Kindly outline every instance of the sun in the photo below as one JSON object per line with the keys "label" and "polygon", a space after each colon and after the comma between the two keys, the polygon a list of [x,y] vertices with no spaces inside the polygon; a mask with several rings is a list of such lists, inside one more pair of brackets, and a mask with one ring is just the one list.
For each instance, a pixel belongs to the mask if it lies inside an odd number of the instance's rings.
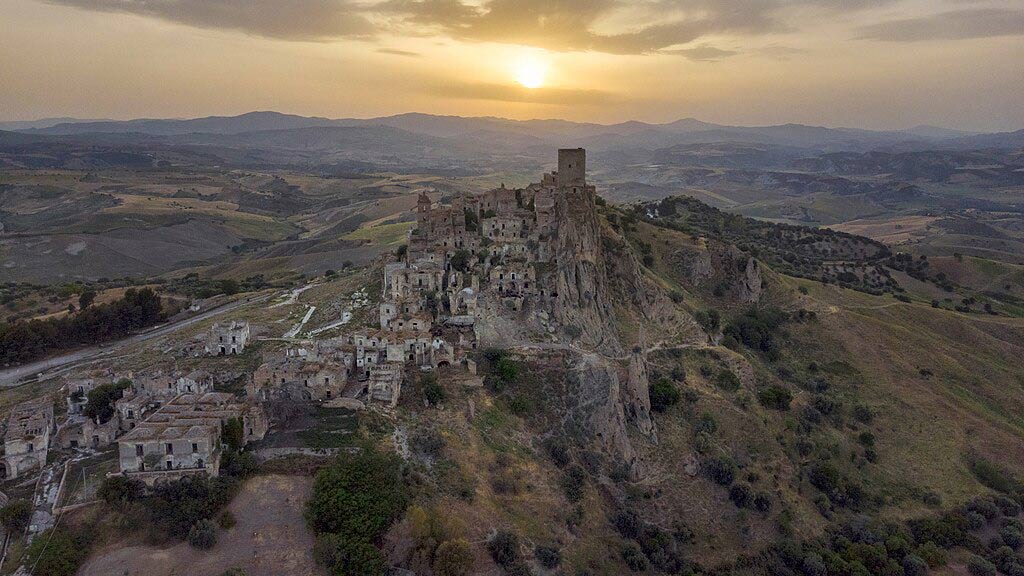
{"label": "sun", "polygon": [[540,59],[527,57],[520,60],[517,66],[515,75],[516,81],[524,87],[530,89],[535,89],[544,85],[545,78],[547,71],[547,64]]}

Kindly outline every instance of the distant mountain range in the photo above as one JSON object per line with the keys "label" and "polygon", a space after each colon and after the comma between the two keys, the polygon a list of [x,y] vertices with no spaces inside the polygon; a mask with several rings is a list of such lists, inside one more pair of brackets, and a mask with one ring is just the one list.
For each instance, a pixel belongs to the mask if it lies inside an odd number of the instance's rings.
{"label": "distant mountain range", "polygon": [[0,124],[0,129],[59,136],[94,134],[141,134],[157,136],[177,136],[193,134],[234,135],[255,132],[295,130],[318,127],[350,128],[354,127],[385,126],[417,134],[443,138],[511,138],[525,145],[542,143],[586,146],[596,150],[626,147],[660,148],[674,145],[713,142],[738,142],[772,144],[830,150],[860,150],[885,145],[912,146],[950,140],[953,147],[960,147],[956,140],[965,140],[964,145],[972,147],[974,141],[999,146],[1016,146],[1021,133],[976,134],[932,126],[921,126],[901,131],[878,131],[793,124],[753,127],[712,124],[689,118],[661,124],[632,121],[609,125],[558,120],[514,120],[491,117],[442,116],[414,113],[367,119],[333,119],[268,112],[252,112],[236,116],[215,116],[192,119],[140,119],[124,121],[89,121],[70,119],[51,119],[32,122]]}
{"label": "distant mountain range", "polygon": [[794,161],[830,154],[880,152],[890,154],[939,150],[960,151],[988,149],[1015,150],[1024,148],[1024,131],[987,134],[974,134],[926,125],[896,132],[790,124],[752,127],[712,124],[689,118],[661,124],[632,121],[609,125],[552,119],[514,120],[491,117],[442,116],[414,113],[367,119],[333,119],[268,112],[253,112],[237,116],[188,119],[138,119],[129,121],[54,119],[15,124],[16,131],[0,129],[0,166],[78,167],[101,168],[111,162],[187,162],[219,166],[319,166],[326,171],[373,167],[383,170],[430,171],[448,174],[541,169],[559,147],[585,147],[592,153],[594,164],[615,171],[628,166],[658,165],[715,167],[745,169],[787,169]]}

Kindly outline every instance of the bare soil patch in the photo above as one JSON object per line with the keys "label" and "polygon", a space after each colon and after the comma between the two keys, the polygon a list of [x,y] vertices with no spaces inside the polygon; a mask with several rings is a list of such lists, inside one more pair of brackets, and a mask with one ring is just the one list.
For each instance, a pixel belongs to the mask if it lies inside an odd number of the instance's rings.
{"label": "bare soil patch", "polygon": [[144,546],[114,546],[94,555],[79,572],[79,576],[218,576],[230,568],[240,568],[249,576],[304,575],[322,574],[312,558],[314,539],[303,518],[303,507],[312,489],[312,477],[267,475],[251,478],[228,507],[238,522],[232,529],[218,531],[218,543],[211,551],[202,551],[183,543],[167,548]]}

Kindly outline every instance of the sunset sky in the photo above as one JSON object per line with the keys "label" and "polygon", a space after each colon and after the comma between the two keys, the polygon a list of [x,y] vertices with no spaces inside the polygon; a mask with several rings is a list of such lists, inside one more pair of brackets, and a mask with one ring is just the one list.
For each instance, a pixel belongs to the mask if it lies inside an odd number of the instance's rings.
{"label": "sunset sky", "polygon": [[366,117],[408,112],[616,122],[631,119],[659,122],[691,117],[713,122],[744,124],[800,123],[885,129],[930,124],[973,130],[1006,131],[1024,128],[1024,1],[1013,0],[455,0],[0,0],[0,121],[65,116],[88,118],[188,117],[266,110],[331,117]]}

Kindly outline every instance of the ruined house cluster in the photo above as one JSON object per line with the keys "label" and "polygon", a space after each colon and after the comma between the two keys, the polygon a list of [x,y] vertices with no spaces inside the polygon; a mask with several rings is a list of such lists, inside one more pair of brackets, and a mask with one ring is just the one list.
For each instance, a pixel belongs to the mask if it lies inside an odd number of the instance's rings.
{"label": "ruined house cluster", "polygon": [[[8,417],[4,429],[3,478],[12,479],[40,470],[46,465],[48,450],[54,447],[66,449],[100,449],[116,443],[118,447],[119,472],[151,484],[198,472],[218,475],[221,456],[223,428],[234,418],[241,425],[244,443],[261,439],[267,431],[268,421],[263,406],[256,400],[213,391],[214,377],[203,370],[179,371],[158,369],[118,374],[102,368],[66,381],[66,418],[58,424],[54,416],[54,405],[49,397],[19,404]],[[104,386],[120,393],[106,414],[86,414],[90,393]]]}
{"label": "ruined house cluster", "polygon": [[340,338],[295,343],[260,366],[248,388],[249,396],[263,400],[330,400],[346,395],[395,406],[408,370],[427,371],[448,366],[476,372],[471,353],[477,346],[476,322],[487,306],[493,305],[519,311],[528,303],[543,309],[557,296],[554,275],[557,230],[556,205],[559,195],[573,195],[592,205],[597,193],[585,180],[585,151],[581,149],[559,150],[557,172],[544,174],[540,182],[517,190],[503,186],[481,193],[455,195],[448,204],[435,204],[425,192],[417,200],[415,228],[409,233],[406,251],[384,264],[377,326],[355,329]]}

